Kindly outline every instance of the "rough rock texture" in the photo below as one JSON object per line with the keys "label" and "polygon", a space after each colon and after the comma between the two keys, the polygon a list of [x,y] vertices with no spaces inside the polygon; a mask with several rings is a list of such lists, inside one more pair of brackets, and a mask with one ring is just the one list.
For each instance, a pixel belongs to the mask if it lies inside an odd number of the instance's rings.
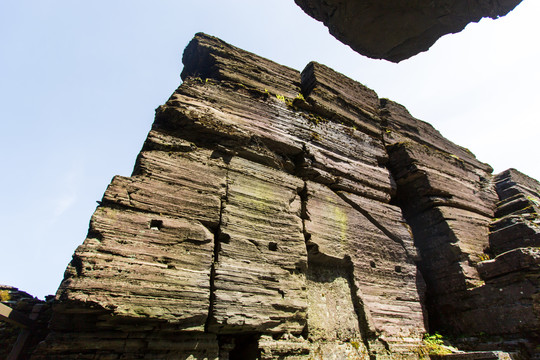
{"label": "rough rock texture", "polygon": [[514,169],[510,169],[503,172],[495,177],[496,187],[500,200],[497,206],[496,219],[491,225],[490,243],[492,252],[498,254],[519,247],[527,246],[540,247],[540,220],[538,216],[540,212],[540,183]]}
{"label": "rough rock texture", "polygon": [[455,315],[446,318],[454,333],[475,334],[470,340],[465,339],[459,344],[462,348],[479,347],[488,350],[494,350],[503,347],[514,350],[519,348],[526,349],[525,353],[540,355],[537,345],[540,344],[540,250],[538,246],[538,234],[540,230],[540,219],[538,211],[540,183],[513,169],[510,169],[494,177],[495,184],[499,199],[495,213],[499,218],[494,218],[490,224],[489,245],[476,267],[481,281],[476,287],[470,289],[458,296],[458,301],[451,305]]}
{"label": "rough rock texture", "polygon": [[497,18],[505,15],[521,2],[521,0],[500,0],[494,1],[478,0],[468,1],[462,0],[456,1],[444,0],[430,1],[426,0],[416,1],[338,0],[295,0],[296,4],[300,6],[308,15],[324,23],[328,28],[331,34],[357,52],[372,58],[385,59],[395,62],[403,60],[427,50],[441,37],[446,34],[461,32],[469,22],[477,22],[484,17]]}
{"label": "rough rock texture", "polygon": [[491,168],[475,159],[472,154],[442,138],[429,124],[421,123],[415,127],[410,126],[415,121],[403,107],[385,100],[383,110],[384,121],[388,125],[383,136],[390,155],[390,166],[398,187],[397,199],[414,234],[415,243],[421,252],[422,260],[418,263],[428,285],[427,304],[431,322],[438,327],[448,323],[454,315],[456,300],[464,291],[481,283],[475,264],[480,261],[485,249],[489,246],[489,223],[494,213],[496,197],[490,178]]}
{"label": "rough rock texture", "polygon": [[[528,353],[540,353],[538,347],[534,348],[534,344],[540,344],[540,247],[540,217],[538,211],[540,200],[540,183],[511,168],[494,177],[497,192],[500,200],[497,204],[496,217],[490,224],[489,245],[483,260],[477,267],[479,275],[483,282],[481,286],[471,289],[462,298],[460,310],[454,318],[454,331],[484,335],[478,342],[485,342],[484,348],[500,346],[506,342],[508,348],[515,348],[517,344],[528,349]],[[495,258],[488,261],[490,255]]]}
{"label": "rough rock texture", "polygon": [[430,126],[411,117],[404,107],[383,99],[381,113],[386,128],[383,135],[390,157],[389,165],[397,185],[397,199],[414,234],[414,241],[421,255],[418,266],[427,284],[426,304],[430,327],[458,336],[466,334],[482,335],[483,339],[473,337],[471,341],[460,343],[461,347],[486,350],[527,348],[527,353],[539,352],[533,345],[539,342],[539,299],[540,287],[538,261],[538,225],[539,183],[515,170],[508,170],[494,177],[490,175],[491,169],[488,165],[478,162],[468,150],[452,144]]}
{"label": "rough rock texture", "polygon": [[[533,353],[538,321],[538,250],[528,247],[485,261],[490,248],[489,229],[498,201],[494,184],[511,183],[497,178],[494,183],[489,166],[478,161],[471,153],[445,139],[430,125],[414,118],[399,104],[379,99],[373,91],[323,65],[311,62],[301,73],[239,49],[207,35],[197,34],[184,53],[183,83],[163,106],[157,108],[155,121],[135,165],[132,177],[114,177],[92,219],[86,241],[76,250],[57,294],[49,335],[34,354],[35,359],[356,359],[420,359],[425,352],[422,338],[429,328],[476,334],[487,333],[486,326],[502,330],[491,332],[506,338],[503,349]],[[469,311],[479,309],[482,317],[494,310],[502,326],[486,321],[471,327]],[[508,311],[527,322],[523,326],[501,317]],[[477,347],[468,342],[468,350],[500,350]],[[521,191],[524,177],[518,178],[514,187]]]}

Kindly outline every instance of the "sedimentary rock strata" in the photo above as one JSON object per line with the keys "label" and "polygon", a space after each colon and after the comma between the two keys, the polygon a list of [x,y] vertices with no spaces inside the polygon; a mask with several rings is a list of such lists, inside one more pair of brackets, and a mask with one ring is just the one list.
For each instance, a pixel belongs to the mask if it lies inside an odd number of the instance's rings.
{"label": "sedimentary rock strata", "polygon": [[[525,348],[540,343],[540,316],[538,315],[540,286],[540,254],[539,250],[540,218],[538,211],[540,202],[540,183],[514,169],[509,169],[493,177],[499,200],[495,213],[497,217],[490,223],[489,246],[483,260],[477,267],[479,275],[483,282],[477,287],[469,290],[463,298],[461,309],[453,319],[456,330],[487,334],[489,338],[480,340],[488,343],[498,336],[499,342],[522,342]],[[529,350],[530,353],[538,353],[538,348]],[[523,338],[530,339],[531,344],[524,342]]]}
{"label": "sedimentary rock strata", "polygon": [[496,219],[491,225],[490,243],[492,252],[497,254],[520,247],[540,247],[540,222],[538,216],[540,212],[540,184],[535,180],[521,173],[514,169],[508,169],[495,177],[496,187],[500,200],[497,206]]}
{"label": "sedimentary rock strata", "polygon": [[442,0],[434,1],[387,1],[365,0],[358,1],[350,0],[295,0],[296,4],[300,6],[308,15],[324,23],[332,35],[358,52],[369,57],[397,62],[405,59],[427,50],[443,35],[460,32],[469,22],[478,22],[481,18],[488,17],[495,19],[505,15],[521,2],[520,0],[484,1],[480,0],[468,1],[463,0],[455,1]]}
{"label": "sedimentary rock strata", "polygon": [[[471,310],[504,313],[506,303],[520,301],[511,314],[527,318],[525,335],[510,321],[497,333],[530,345],[536,333],[537,251],[531,248],[519,249],[487,261],[487,253],[504,245],[492,227],[494,214],[527,196],[538,197],[538,188],[520,177],[515,184],[502,174],[493,180],[490,167],[476,159],[471,153],[445,139],[430,125],[414,118],[401,105],[379,99],[374,91],[320,64],[310,63],[302,73],[259,57],[204,34],[197,34],[184,53],[183,83],[163,106],[157,108],[155,121],[139,155],[131,177],[114,177],[92,218],[87,238],[76,250],[57,294],[50,334],[35,354],[34,359],[119,359],[128,358],[185,359],[419,359],[425,352],[422,336],[430,329],[482,333],[484,325],[467,328]],[[496,287],[523,290],[516,293],[491,295]],[[518,351],[510,340],[504,349]],[[498,204],[497,192],[507,194]]]}

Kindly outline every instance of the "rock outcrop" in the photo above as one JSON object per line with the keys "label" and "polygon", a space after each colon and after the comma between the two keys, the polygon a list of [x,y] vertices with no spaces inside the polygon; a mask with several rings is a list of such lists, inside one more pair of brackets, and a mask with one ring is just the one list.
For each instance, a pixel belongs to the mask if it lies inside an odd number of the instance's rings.
{"label": "rock outcrop", "polygon": [[[52,313],[49,301],[42,301],[15,287],[4,285],[0,285],[0,359],[21,360],[29,359],[39,342],[45,339],[48,333],[48,323]],[[3,310],[7,310],[11,313],[7,314]]]}
{"label": "rock outcrop", "polygon": [[507,0],[489,1],[479,0],[467,1],[463,0],[455,1],[442,0],[436,1],[412,1],[342,0],[295,0],[296,4],[302,8],[308,15],[324,23],[328,28],[330,33],[339,40],[348,45],[357,52],[368,57],[398,62],[427,50],[443,35],[462,31],[468,23],[477,22],[482,18],[489,17],[494,19],[505,15],[517,6],[522,0]]}
{"label": "rock outcrop", "polygon": [[[323,65],[311,62],[302,73],[259,57],[205,34],[197,34],[184,52],[183,83],[156,112],[156,118],[136,162],[132,177],[114,177],[92,218],[86,241],[76,249],[56,297],[49,335],[35,353],[33,359],[313,359],[419,359],[426,353],[422,339],[429,329],[472,335],[487,333],[503,337],[499,348],[482,348],[478,341],[462,342],[471,350],[502,350],[532,355],[538,330],[538,281],[537,219],[538,183],[512,170],[493,179],[490,168],[465,149],[446,140],[432,126],[412,117],[403,106],[378,97],[375,92]],[[474,319],[491,313],[504,324],[494,326],[494,320],[473,324]],[[506,227],[514,226],[528,236],[505,237]],[[510,308],[523,324],[503,317]]]}

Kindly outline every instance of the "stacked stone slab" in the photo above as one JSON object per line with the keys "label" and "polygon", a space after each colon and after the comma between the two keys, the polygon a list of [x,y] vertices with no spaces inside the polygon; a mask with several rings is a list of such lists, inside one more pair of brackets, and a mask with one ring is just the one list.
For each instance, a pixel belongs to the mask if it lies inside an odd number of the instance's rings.
{"label": "stacked stone slab", "polygon": [[456,299],[462,299],[483,281],[479,264],[488,245],[489,224],[495,210],[496,197],[489,166],[478,161],[471,153],[443,138],[432,126],[412,117],[401,105],[378,98],[374,91],[318,63],[309,63],[302,73],[262,58],[207,35],[197,34],[184,52],[183,83],[157,111],[155,121],[139,155],[131,177],[114,177],[92,218],[86,241],[76,249],[57,294],[49,336],[34,355],[34,359],[331,359],[420,359],[428,315],[434,325],[443,318],[456,328],[461,322],[445,306]]}
{"label": "stacked stone slab", "polygon": [[540,247],[540,221],[538,215],[540,212],[540,184],[535,180],[525,175],[514,169],[510,169],[498,174],[495,178],[496,188],[500,201],[497,206],[497,210],[495,214],[496,220],[492,223],[490,238],[491,251],[495,254],[499,254],[506,251],[521,247]]}
{"label": "stacked stone slab", "polygon": [[[478,265],[479,274],[483,282],[481,286],[471,289],[463,299],[460,310],[455,317],[455,331],[482,335],[472,339],[476,344],[481,343],[484,349],[492,349],[503,346],[514,349],[520,347],[527,349],[526,353],[540,356],[540,352],[537,346],[540,342],[540,318],[539,313],[540,275],[540,217],[538,213],[540,202],[540,183],[514,169],[509,169],[495,176],[494,179],[499,200],[495,214],[496,218],[491,222],[490,227],[488,255],[494,259],[482,261]],[[461,347],[471,347],[465,341]]]}
{"label": "stacked stone slab", "polygon": [[421,260],[418,264],[427,284],[426,305],[431,328],[457,336],[474,335],[458,343],[464,349],[496,350],[502,348],[513,351],[524,347],[529,355],[539,351],[535,346],[539,339],[538,293],[540,293],[538,240],[539,222],[537,210],[540,203],[538,182],[512,169],[492,177],[490,167],[476,160],[468,150],[450,143],[428,124],[411,117],[404,107],[383,99],[381,113],[385,126],[384,139],[390,158],[390,168],[398,186],[397,199],[414,234],[415,243],[421,253]]}
{"label": "stacked stone slab", "polygon": [[414,234],[415,243],[421,251],[422,260],[418,263],[428,285],[427,304],[431,322],[437,329],[450,324],[460,303],[458,299],[469,289],[479,285],[481,281],[475,265],[483,259],[482,255],[489,244],[489,224],[494,214],[496,195],[491,180],[491,167],[480,162],[469,152],[445,139],[430,125],[416,120],[401,106],[390,101],[384,101],[382,111],[385,124],[384,140],[390,155],[390,167],[398,186],[398,201]]}

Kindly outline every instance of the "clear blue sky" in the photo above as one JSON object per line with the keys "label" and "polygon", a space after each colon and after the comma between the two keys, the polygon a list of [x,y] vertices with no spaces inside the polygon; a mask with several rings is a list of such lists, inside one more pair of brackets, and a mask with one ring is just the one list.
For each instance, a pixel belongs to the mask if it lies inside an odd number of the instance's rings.
{"label": "clear blue sky", "polygon": [[540,180],[538,107],[540,103],[540,77],[538,63],[540,56],[540,1],[527,0],[506,17],[496,21],[486,20],[470,25],[460,34],[447,36],[437,42],[430,51],[398,64],[362,57],[330,36],[324,26],[307,16],[290,0],[271,1],[141,1],[5,0],[0,3],[0,143],[2,158],[0,224],[0,283],[16,286],[39,297],[55,293],[74,250],[85,238],[90,217],[110,180],[116,174],[129,176],[137,154],[153,121],[154,109],[165,101],[180,83],[182,51],[195,33],[200,31],[217,36],[234,45],[300,70],[311,60],[323,63],[365,84],[380,95],[404,104],[414,116],[431,123],[451,140],[472,150],[479,159],[492,165],[497,173],[512,166]]}

